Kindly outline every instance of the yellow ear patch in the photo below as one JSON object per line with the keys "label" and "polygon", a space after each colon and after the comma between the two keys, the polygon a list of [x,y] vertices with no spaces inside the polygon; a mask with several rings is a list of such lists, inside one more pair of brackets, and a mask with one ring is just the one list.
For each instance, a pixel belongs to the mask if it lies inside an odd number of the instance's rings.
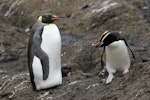
{"label": "yellow ear patch", "polygon": [[41,22],[42,22],[42,16],[39,16],[38,21]]}

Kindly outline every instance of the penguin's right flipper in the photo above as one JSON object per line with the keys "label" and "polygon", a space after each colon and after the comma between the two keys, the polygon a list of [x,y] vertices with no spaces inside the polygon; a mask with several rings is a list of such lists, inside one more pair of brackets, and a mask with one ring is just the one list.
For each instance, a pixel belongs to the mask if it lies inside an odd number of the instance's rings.
{"label": "penguin's right flipper", "polygon": [[43,75],[43,80],[46,80],[48,78],[49,74],[49,58],[47,54],[41,49],[41,43],[42,41],[41,34],[43,30],[43,29],[41,26],[42,29],[40,29],[37,31],[36,32],[33,37],[33,41],[34,45],[33,43],[34,52],[33,50],[34,54],[41,60]]}
{"label": "penguin's right flipper", "polygon": [[104,46],[101,57],[101,66],[103,70],[104,68],[104,59],[103,61],[104,57],[103,59],[105,51],[105,46]]}

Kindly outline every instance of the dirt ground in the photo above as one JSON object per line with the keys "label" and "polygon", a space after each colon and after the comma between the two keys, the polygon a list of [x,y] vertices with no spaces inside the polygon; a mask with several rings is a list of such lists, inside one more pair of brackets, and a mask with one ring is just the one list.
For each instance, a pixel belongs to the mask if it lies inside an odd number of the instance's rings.
{"label": "dirt ground", "polygon": [[[0,71],[0,100],[149,100],[150,98],[150,29],[150,4],[149,0],[89,0],[21,0],[1,0],[0,3]],[[55,22],[59,28],[61,33],[62,41],[62,64],[63,82],[60,86],[50,89],[38,92],[32,91],[29,75],[28,67],[27,62],[27,49],[31,28],[35,21],[36,21],[36,17],[44,13],[52,13],[62,18],[59,21]],[[118,73],[115,74],[115,77],[111,84],[106,85],[105,82],[107,75],[101,76],[97,75],[103,70],[100,63],[100,59],[102,48],[97,49],[92,47],[91,44],[99,40],[99,38],[105,30],[114,31],[121,31],[126,38],[132,49],[135,54],[136,59],[135,60],[131,57],[132,62],[129,73],[122,75]]]}

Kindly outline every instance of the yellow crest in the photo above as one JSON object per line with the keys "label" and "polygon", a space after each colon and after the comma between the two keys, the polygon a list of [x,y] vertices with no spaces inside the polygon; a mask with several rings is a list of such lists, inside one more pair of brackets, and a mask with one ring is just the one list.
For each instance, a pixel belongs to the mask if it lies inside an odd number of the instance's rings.
{"label": "yellow crest", "polygon": [[102,43],[104,40],[110,33],[109,31],[106,31],[102,34],[103,38],[101,37],[102,38],[101,41]]}
{"label": "yellow crest", "polygon": [[42,22],[42,16],[39,16],[38,21],[41,22]]}

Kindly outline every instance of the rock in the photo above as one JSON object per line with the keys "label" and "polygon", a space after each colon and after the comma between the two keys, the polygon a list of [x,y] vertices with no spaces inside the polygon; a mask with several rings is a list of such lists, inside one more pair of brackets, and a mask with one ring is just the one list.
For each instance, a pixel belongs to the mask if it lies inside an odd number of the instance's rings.
{"label": "rock", "polygon": [[142,56],[142,61],[145,62],[150,61],[150,57],[146,56],[144,56],[143,58]]}
{"label": "rock", "polygon": [[1,38],[0,45],[0,55],[1,53],[0,58],[1,60],[5,60],[18,59],[18,58],[26,55],[26,51],[25,48],[27,48],[28,36],[26,34],[22,34],[21,35],[22,31],[19,31],[15,29],[17,28],[9,25],[4,25],[6,26],[1,26],[0,34]]}
{"label": "rock", "polygon": [[91,7],[87,4],[86,4],[81,8],[84,9],[88,9],[86,8]]}
{"label": "rock", "polygon": [[132,50],[135,52],[139,52],[146,51],[148,49],[146,47],[140,46],[131,46]]}

